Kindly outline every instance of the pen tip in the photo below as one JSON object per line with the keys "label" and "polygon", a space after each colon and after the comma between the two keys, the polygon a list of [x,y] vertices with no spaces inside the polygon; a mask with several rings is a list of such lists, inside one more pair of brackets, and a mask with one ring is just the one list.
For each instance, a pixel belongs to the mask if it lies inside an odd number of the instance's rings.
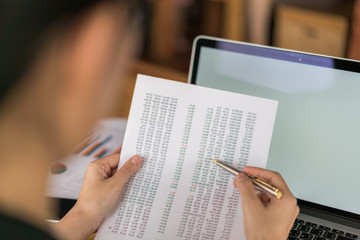
{"label": "pen tip", "polygon": [[212,162],[217,163],[217,160],[216,159],[212,159]]}

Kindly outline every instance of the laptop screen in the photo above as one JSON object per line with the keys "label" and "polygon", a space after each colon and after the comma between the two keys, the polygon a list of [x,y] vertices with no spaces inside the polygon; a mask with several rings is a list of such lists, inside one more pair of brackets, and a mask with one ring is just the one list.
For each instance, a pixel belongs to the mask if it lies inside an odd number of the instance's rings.
{"label": "laptop screen", "polygon": [[360,96],[360,68],[360,64],[357,62],[257,46],[238,43],[210,40],[199,38],[193,59],[191,82],[203,86],[277,100],[279,103],[267,165],[267,169],[274,170],[280,172],[297,198],[303,200],[356,214],[360,214]]}

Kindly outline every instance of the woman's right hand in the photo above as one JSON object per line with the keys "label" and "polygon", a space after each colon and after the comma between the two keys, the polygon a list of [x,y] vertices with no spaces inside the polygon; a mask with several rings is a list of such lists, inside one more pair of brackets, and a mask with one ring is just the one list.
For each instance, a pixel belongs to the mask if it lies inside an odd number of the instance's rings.
{"label": "woman's right hand", "polygon": [[277,199],[262,192],[256,193],[254,186],[248,177],[240,172],[234,181],[234,186],[240,191],[244,222],[245,234],[247,240],[260,239],[277,239],[275,240],[287,239],[288,235],[299,212],[296,199],[291,192],[284,180],[279,173],[259,168],[246,166],[244,168],[244,172],[249,175],[261,178],[278,187],[282,191],[283,195],[281,199]]}

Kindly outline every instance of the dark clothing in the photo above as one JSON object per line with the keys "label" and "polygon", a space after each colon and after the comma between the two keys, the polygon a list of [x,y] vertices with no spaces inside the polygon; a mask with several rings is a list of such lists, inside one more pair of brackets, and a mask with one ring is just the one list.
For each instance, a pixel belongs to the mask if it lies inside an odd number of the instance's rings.
{"label": "dark clothing", "polygon": [[25,222],[6,215],[0,213],[0,239],[9,240],[16,240],[28,239],[47,240],[54,240],[55,238],[48,233],[43,230]]}

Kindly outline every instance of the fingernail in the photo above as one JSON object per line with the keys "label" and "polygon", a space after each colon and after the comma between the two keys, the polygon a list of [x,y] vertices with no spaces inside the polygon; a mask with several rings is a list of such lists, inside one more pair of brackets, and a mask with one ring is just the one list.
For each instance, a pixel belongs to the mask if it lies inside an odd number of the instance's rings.
{"label": "fingernail", "polygon": [[238,186],[238,182],[239,183],[246,180],[247,178],[247,176],[246,175],[242,173],[238,173],[238,176],[237,174],[235,181],[236,179],[236,183]]}
{"label": "fingernail", "polygon": [[131,159],[131,161],[135,167],[136,166],[140,163],[141,158],[140,160],[140,157],[138,155],[133,156]]}

